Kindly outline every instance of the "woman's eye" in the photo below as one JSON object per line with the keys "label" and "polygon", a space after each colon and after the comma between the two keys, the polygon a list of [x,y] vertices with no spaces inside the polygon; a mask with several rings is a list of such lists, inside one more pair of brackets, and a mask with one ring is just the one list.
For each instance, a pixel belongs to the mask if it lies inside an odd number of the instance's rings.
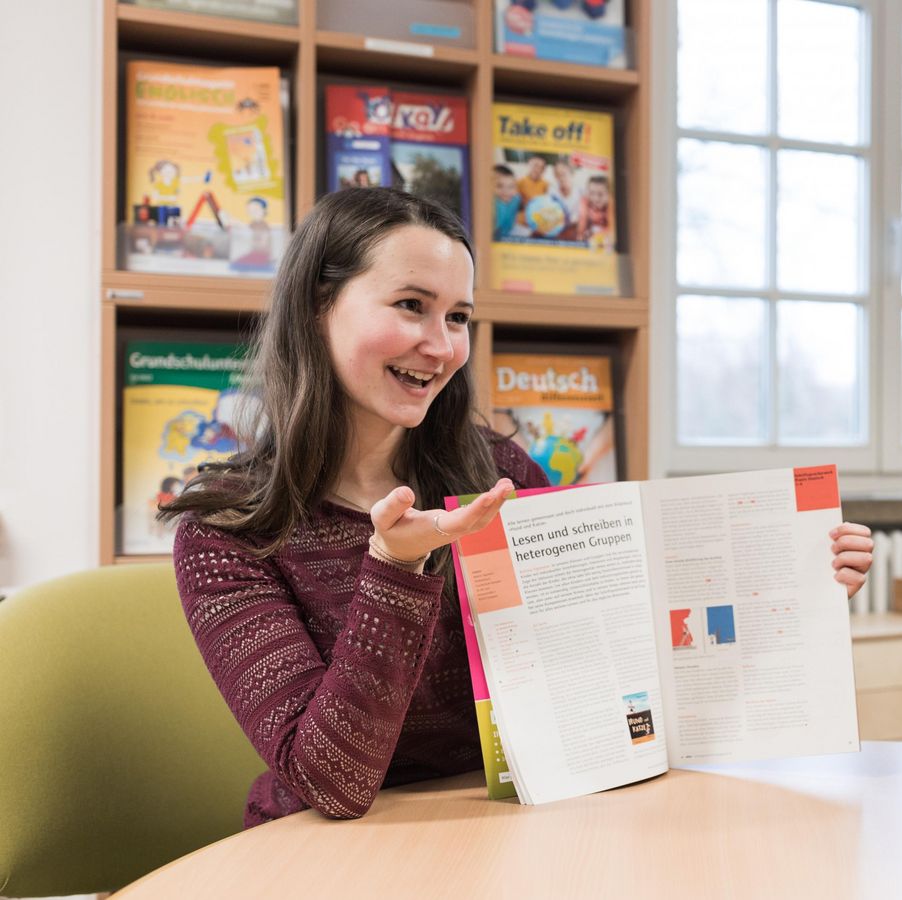
{"label": "woman's eye", "polygon": [[456,312],[450,314],[448,318],[451,323],[462,325],[467,325],[470,320],[470,314],[467,312]]}
{"label": "woman's eye", "polygon": [[416,312],[420,312],[422,308],[422,300],[411,298],[398,301],[397,305],[406,310]]}

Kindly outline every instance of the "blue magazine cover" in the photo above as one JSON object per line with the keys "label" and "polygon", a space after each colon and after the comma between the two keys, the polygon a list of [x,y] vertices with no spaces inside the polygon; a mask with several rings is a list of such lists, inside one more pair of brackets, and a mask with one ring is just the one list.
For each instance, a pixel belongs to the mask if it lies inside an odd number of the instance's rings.
{"label": "blue magazine cover", "polygon": [[496,52],[530,58],[596,65],[611,68],[625,68],[627,64],[623,0],[495,0],[496,28]]}

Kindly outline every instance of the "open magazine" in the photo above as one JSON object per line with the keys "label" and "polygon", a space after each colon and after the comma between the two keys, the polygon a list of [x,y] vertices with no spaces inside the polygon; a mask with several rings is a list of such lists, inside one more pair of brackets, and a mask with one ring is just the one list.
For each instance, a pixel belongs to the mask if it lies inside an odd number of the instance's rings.
{"label": "open magazine", "polygon": [[[454,551],[490,797],[519,796],[521,803],[540,803],[612,788],[663,773],[670,767],[859,750],[846,589],[833,579],[830,530],[842,522],[835,466],[518,491],[486,528],[457,542]],[[472,501],[472,496],[446,498],[448,509]]]}

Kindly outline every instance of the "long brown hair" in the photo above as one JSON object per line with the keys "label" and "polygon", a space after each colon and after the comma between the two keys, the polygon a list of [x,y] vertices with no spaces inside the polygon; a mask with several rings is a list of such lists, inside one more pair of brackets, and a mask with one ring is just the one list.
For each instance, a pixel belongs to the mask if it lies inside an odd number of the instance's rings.
{"label": "long brown hair", "polygon": [[[247,408],[257,407],[241,434],[242,451],[226,462],[208,464],[179,497],[161,507],[159,518],[169,520],[184,512],[235,533],[264,538],[264,555],[278,551],[298,524],[307,522],[338,478],[346,450],[350,423],[345,393],[334,372],[319,324],[346,283],[369,268],[376,245],[390,232],[407,224],[429,227],[464,245],[472,257],[472,245],[458,218],[434,202],[388,188],[349,188],[322,198],[300,224],[289,243],[273,286],[270,308],[252,343]],[[396,477],[413,488],[420,508],[442,508],[444,496],[488,489],[498,477],[486,435],[474,425],[472,377],[469,362],[458,370],[432,403],[421,425],[406,431],[392,467]],[[433,568],[448,571],[448,552],[437,554]]]}

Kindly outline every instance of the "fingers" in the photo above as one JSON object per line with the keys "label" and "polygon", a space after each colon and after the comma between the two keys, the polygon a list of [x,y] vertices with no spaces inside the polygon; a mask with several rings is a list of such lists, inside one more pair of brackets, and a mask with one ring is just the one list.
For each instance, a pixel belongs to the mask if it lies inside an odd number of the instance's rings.
{"label": "fingers", "polygon": [[851,598],[862,586],[865,583],[866,577],[864,573],[853,568],[847,567],[842,567],[834,575],[835,580],[846,586],[848,597]]}
{"label": "fingers", "polygon": [[853,596],[866,580],[866,574],[870,568],[873,560],[872,552],[874,545],[869,527],[853,523],[844,523],[830,532],[833,543],[830,548],[834,554],[833,566],[836,570],[835,577],[837,581],[846,585],[849,597]]}
{"label": "fingers", "polygon": [[476,498],[472,503],[451,512],[443,512],[439,514],[438,526],[452,538],[456,539],[466,534],[480,530],[492,520],[499,510],[508,494],[514,490],[514,486],[510,479],[501,478],[493,487]]}
{"label": "fingers", "polygon": [[872,564],[874,543],[871,537],[871,530],[866,526],[855,523],[845,522],[828,533],[833,540],[831,548],[834,555],[833,566],[836,570],[834,574],[835,580],[846,586],[848,597],[854,596],[866,581],[866,575]]}
{"label": "fingers", "polygon": [[486,525],[497,513],[503,504],[506,497],[514,490],[514,486],[510,479],[502,478],[490,490],[483,493],[468,509],[477,514],[475,520],[467,530],[473,531],[478,530]]}
{"label": "fingers", "polygon": [[371,519],[377,531],[384,531],[392,527],[413,505],[415,498],[413,490],[406,486],[400,486],[392,491],[385,497],[374,505],[371,510]]}
{"label": "fingers", "polygon": [[500,507],[507,495],[511,493],[514,489],[513,482],[507,478],[500,478],[490,490],[485,492],[475,501],[486,507],[496,505]]}
{"label": "fingers", "polygon": [[834,555],[843,551],[859,551],[867,553],[872,553],[874,546],[874,541],[869,537],[848,534],[838,537],[833,543],[831,548]]}
{"label": "fingers", "polygon": [[868,552],[852,551],[844,551],[835,555],[833,561],[833,567],[838,570],[846,567],[859,570],[862,574],[866,573],[870,568],[872,561],[872,554]]}
{"label": "fingers", "polygon": [[846,522],[830,531],[830,538],[836,539],[843,535],[856,535],[866,537],[870,537],[872,531],[866,526],[854,523]]}

